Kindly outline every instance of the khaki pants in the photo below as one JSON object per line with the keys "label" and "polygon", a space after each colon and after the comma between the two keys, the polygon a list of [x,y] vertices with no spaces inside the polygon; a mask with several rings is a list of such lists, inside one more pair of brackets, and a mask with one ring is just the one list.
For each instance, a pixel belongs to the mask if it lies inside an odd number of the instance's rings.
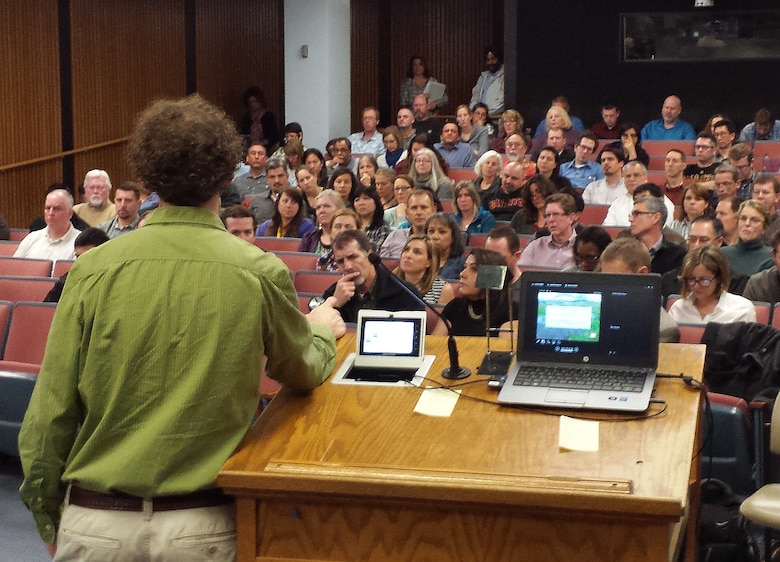
{"label": "khaki pants", "polygon": [[74,561],[126,562],[203,561],[236,561],[235,506],[229,505],[182,510],[162,511],[153,513],[100,510],[68,505],[64,509],[58,535],[55,562]]}

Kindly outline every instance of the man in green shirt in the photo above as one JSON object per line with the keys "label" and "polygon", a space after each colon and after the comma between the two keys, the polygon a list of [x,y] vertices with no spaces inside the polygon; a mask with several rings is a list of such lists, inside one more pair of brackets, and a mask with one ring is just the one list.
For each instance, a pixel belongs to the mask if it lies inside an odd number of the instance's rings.
{"label": "man in green shirt", "polygon": [[180,100],[156,102],[140,116],[128,147],[129,159],[137,177],[160,196],[160,206],[141,229],[118,238],[82,256],[72,268],[54,318],[42,367],[20,434],[20,450],[25,476],[20,495],[33,513],[40,534],[56,560],[193,560],[207,554],[213,559],[235,559],[235,518],[230,499],[215,488],[215,475],[243,438],[258,404],[262,358],[266,355],[268,375],[288,386],[306,392],[325,380],[335,361],[335,338],[344,334],[344,323],[328,301],[306,317],[300,312],[289,272],[279,259],[227,233],[218,216],[221,192],[228,184],[242,147],[233,125],[223,113],[196,96]]}

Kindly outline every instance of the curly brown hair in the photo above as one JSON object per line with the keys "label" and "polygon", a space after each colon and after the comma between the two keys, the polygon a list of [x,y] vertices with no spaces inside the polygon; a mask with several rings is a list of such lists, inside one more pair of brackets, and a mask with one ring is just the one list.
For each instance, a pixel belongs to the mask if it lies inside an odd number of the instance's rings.
{"label": "curly brown hair", "polygon": [[157,192],[162,201],[179,206],[200,206],[225,189],[241,156],[242,144],[232,121],[220,110],[195,94],[181,99],[155,101],[139,115],[127,148],[127,160],[131,170],[148,188]]}

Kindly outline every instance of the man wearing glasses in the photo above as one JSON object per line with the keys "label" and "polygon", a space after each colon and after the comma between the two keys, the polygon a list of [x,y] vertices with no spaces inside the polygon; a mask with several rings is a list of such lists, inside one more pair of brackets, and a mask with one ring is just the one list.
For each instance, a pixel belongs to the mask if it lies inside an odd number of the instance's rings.
{"label": "man wearing glasses", "polygon": [[740,183],[737,191],[737,195],[744,200],[752,198],[752,192],[754,183],[757,173],[753,167],[754,153],[752,147],[747,143],[736,143],[729,151],[728,162],[738,170]]}
{"label": "man wearing glasses", "polygon": [[708,132],[700,132],[697,137],[694,146],[696,159],[696,163],[687,165],[683,173],[684,177],[693,182],[703,183],[710,182],[714,179],[714,174],[718,164],[715,160],[716,148],[716,141],[714,136]]}
{"label": "man wearing glasses", "polygon": [[642,242],[648,250],[651,256],[650,272],[662,274],[681,265],[685,252],[684,248],[669,241],[663,235],[662,230],[667,218],[667,210],[662,199],[649,196],[643,196],[635,200],[632,210],[628,218],[630,226],[630,232]]}
{"label": "man wearing glasses", "polygon": [[574,148],[574,159],[561,165],[560,170],[560,175],[568,179],[573,187],[584,189],[590,183],[604,178],[604,173],[600,166],[594,162],[596,150],[598,149],[598,140],[595,134],[587,130],[582,136]]}
{"label": "man wearing glasses", "polygon": [[556,193],[547,197],[545,201],[545,213],[546,227],[550,230],[550,235],[540,237],[530,242],[520,256],[519,266],[547,267],[562,270],[575,266],[573,247],[577,235],[574,229],[576,206],[574,199],[571,195],[564,193]]}
{"label": "man wearing glasses", "polygon": [[713,134],[716,140],[717,150],[715,157],[716,162],[728,161],[729,156],[729,152],[734,143],[737,136],[737,130],[735,124],[731,121],[727,119],[722,119],[713,123]]}

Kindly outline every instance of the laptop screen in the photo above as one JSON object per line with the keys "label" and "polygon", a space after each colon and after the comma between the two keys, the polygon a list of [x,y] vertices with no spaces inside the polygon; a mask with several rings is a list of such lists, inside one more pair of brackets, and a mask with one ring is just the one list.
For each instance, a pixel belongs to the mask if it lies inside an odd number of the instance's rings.
{"label": "laptop screen", "polygon": [[620,365],[655,368],[657,363],[661,298],[660,277],[653,275],[628,275],[556,272],[525,272],[521,278],[522,286],[521,327],[518,344],[519,360],[606,365]]}

